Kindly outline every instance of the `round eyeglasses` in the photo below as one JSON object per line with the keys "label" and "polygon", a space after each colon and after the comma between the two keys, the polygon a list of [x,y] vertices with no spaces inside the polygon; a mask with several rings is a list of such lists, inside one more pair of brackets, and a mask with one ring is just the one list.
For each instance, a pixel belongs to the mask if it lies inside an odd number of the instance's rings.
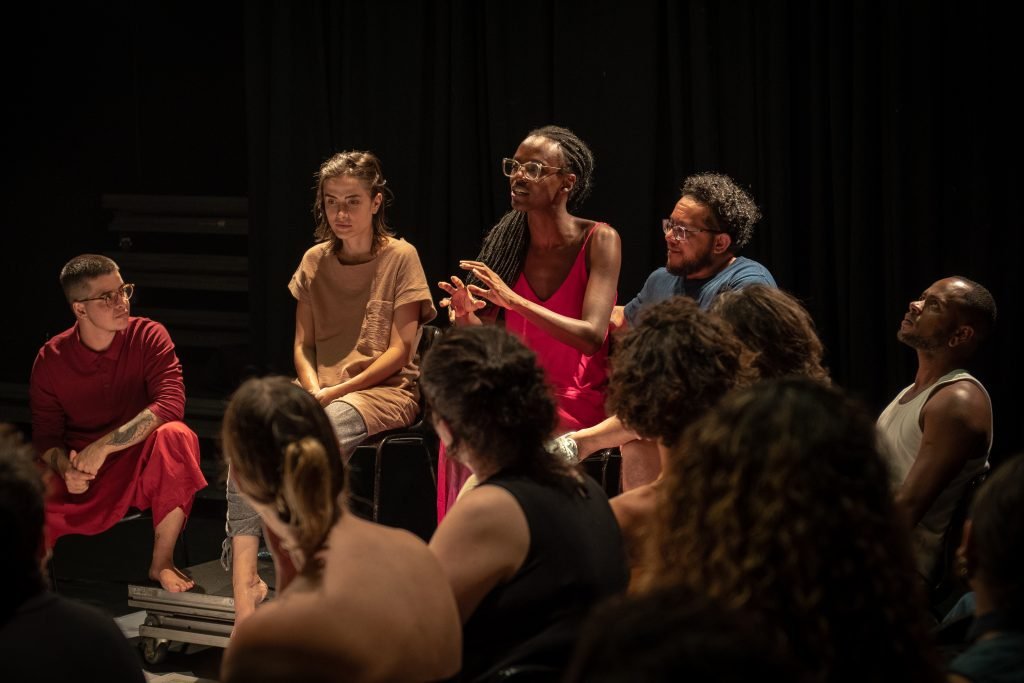
{"label": "round eyeglasses", "polygon": [[723,231],[703,228],[693,228],[683,225],[675,223],[670,219],[662,219],[662,232],[667,236],[671,236],[673,240],[684,241],[699,233],[705,232],[714,233],[720,233]]}
{"label": "round eyeglasses", "polygon": [[557,173],[561,173],[568,169],[561,167],[549,166],[533,161],[522,163],[510,158],[504,158],[502,161],[502,171],[505,176],[510,177],[521,171],[524,179],[535,182],[554,174],[543,174],[544,169],[552,169]]}
{"label": "round eyeglasses", "polygon": [[135,285],[131,283],[124,283],[115,290],[103,293],[98,296],[82,299],[74,300],[77,302],[100,301],[105,307],[112,308],[120,303],[122,299],[127,303],[132,298],[135,289]]}

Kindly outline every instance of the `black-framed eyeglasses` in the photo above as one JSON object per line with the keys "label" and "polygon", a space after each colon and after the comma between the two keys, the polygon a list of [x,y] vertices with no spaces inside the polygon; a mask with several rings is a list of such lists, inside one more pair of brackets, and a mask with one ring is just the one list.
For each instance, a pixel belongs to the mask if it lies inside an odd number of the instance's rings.
{"label": "black-framed eyeglasses", "polygon": [[74,300],[77,302],[100,301],[108,308],[112,308],[121,302],[122,298],[126,302],[132,298],[135,289],[135,285],[131,283],[124,283],[115,290],[107,292],[95,297]]}
{"label": "black-framed eyeglasses", "polygon": [[662,219],[662,232],[667,236],[671,235],[672,238],[678,241],[687,240],[692,236],[702,232],[719,233],[724,231],[704,228],[693,228],[683,225],[675,223],[670,219]]}
{"label": "black-framed eyeglasses", "polygon": [[544,165],[538,162],[533,161],[522,163],[510,158],[504,158],[502,161],[502,171],[505,176],[511,177],[521,170],[524,178],[530,181],[538,181],[553,174],[544,174],[544,169],[552,169],[557,173],[561,173],[567,170],[565,167],[557,167]]}

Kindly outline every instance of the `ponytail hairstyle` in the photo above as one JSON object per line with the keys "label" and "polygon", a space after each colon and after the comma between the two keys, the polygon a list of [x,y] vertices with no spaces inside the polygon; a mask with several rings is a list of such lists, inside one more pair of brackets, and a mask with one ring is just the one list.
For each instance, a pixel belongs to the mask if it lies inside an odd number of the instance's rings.
{"label": "ponytail hairstyle", "polygon": [[[529,233],[525,213],[510,209],[487,234],[477,260],[486,264],[511,287],[519,276],[529,245]],[[569,211],[577,209],[591,192],[594,167],[594,157],[587,145],[570,130],[557,126],[549,125],[531,131],[526,137],[542,137],[556,143],[562,152],[564,166],[568,172],[577,175],[577,180],[569,193],[568,204]],[[470,284],[483,285],[474,275],[468,278]]]}
{"label": "ponytail hairstyle", "polygon": [[346,484],[344,465],[335,434],[321,406],[309,393],[283,377],[249,379],[233,394],[225,413],[222,430],[223,452],[239,490],[254,501],[275,508],[281,520],[295,529],[300,548],[308,559],[312,557],[323,545],[331,528],[342,514],[342,499]]}
{"label": "ponytail hairstyle", "polygon": [[393,201],[394,196],[383,175],[381,161],[370,151],[347,151],[338,153],[326,160],[315,175],[317,190],[313,208],[313,213],[316,226],[313,237],[319,242],[329,241],[333,253],[341,247],[341,242],[332,230],[324,210],[324,185],[327,180],[343,176],[348,176],[358,179],[369,193],[371,201],[378,193],[382,195],[382,203],[372,218],[373,232],[373,254],[386,243],[386,239],[394,234],[393,230],[387,225],[385,208]]}

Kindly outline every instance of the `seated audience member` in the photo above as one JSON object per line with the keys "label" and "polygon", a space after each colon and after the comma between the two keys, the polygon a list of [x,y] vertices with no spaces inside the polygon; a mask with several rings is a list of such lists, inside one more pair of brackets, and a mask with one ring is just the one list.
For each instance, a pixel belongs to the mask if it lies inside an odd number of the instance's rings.
{"label": "seated audience member", "polygon": [[[686,178],[681,189],[681,195],[668,218],[661,221],[667,252],[666,265],[651,273],[640,292],[626,306],[613,308],[612,323],[616,328],[635,327],[641,313],[648,307],[678,295],[687,296],[695,300],[702,310],[707,310],[721,293],[757,284],[773,287],[777,284],[764,265],[738,254],[750,241],[761,214],[753,198],[729,176],[713,173],[699,173]],[[570,460],[583,459],[600,450],[620,446],[622,453],[622,487],[624,491],[653,481],[659,473],[660,457],[655,443],[638,437],[623,426],[617,415],[594,426],[563,434],[554,443],[553,448]]]}
{"label": "seated audience member", "polygon": [[670,587],[642,595],[611,600],[595,609],[582,630],[565,683],[620,683],[678,681],[714,681],[718,683],[748,683],[752,681],[793,681],[798,679],[785,654],[785,643],[779,633],[760,621],[757,615],[735,611],[704,596],[679,587]]}
{"label": "seated audience member", "polygon": [[[757,376],[749,367],[751,354],[722,320],[701,310],[692,298],[677,296],[648,308],[641,316],[640,322],[617,339],[609,389],[609,406],[628,428],[637,434],[656,443],[663,462],[688,425],[717,403],[734,386],[751,382]],[[654,482],[640,486],[613,498],[611,504],[624,538],[627,553],[635,580],[640,562],[639,551],[652,519],[661,479],[660,475]]]}
{"label": "seated audience member", "polygon": [[992,683],[1007,681],[1024,681],[1024,455],[1018,455],[996,468],[974,498],[957,555],[961,572],[967,576],[975,597],[975,618],[967,634],[973,645],[949,664],[950,680],[955,682]]}
{"label": "seated audience member", "polygon": [[741,342],[754,353],[752,364],[762,380],[797,375],[830,383],[828,371],[822,365],[824,347],[815,330],[814,322],[807,310],[791,295],[781,290],[761,284],[756,284],[723,293],[711,305],[710,312],[719,316],[727,322]]}
{"label": "seated audience member", "polygon": [[457,607],[444,573],[424,543],[410,533],[373,524],[349,513],[345,503],[345,469],[332,423],[313,395],[283,378],[250,379],[237,390],[226,409],[222,433],[224,453],[239,492],[260,515],[274,557],[278,596],[236,627],[222,664],[222,681],[429,681],[451,676],[458,671],[461,633]]}
{"label": "seated audience member", "polygon": [[149,576],[166,590],[176,592],[188,590],[195,584],[173,565],[173,548],[190,511],[195,493],[207,485],[199,466],[200,456],[198,437],[181,422],[184,414],[185,393],[180,364],[166,328],[150,319],[129,316],[134,285],[124,283],[116,263],[103,255],[85,254],[71,259],[61,270],[60,282],[77,323],[49,340],[39,352],[31,371],[30,392],[34,444],[41,459],[58,475],[51,479],[46,508],[47,540],[51,545],[64,534],[97,534],[113,526],[131,508],[152,509],[154,544]]}
{"label": "seated audience member", "polygon": [[650,544],[647,588],[678,585],[744,612],[756,613],[768,626],[782,630],[803,681],[935,681],[941,677],[926,633],[924,601],[914,572],[906,527],[894,522],[894,507],[874,425],[864,411],[836,390],[805,377],[761,382],[730,395],[688,429],[669,457]]}
{"label": "seated audience member", "polygon": [[[436,316],[431,295],[416,249],[404,240],[395,238],[386,220],[386,208],[391,196],[379,159],[371,152],[351,151],[334,154],[319,168],[314,206],[316,244],[305,253],[288,286],[296,301],[294,363],[298,382],[325,407],[346,461],[360,442],[377,433],[410,425],[418,415],[419,399],[414,355],[422,326]],[[229,481],[227,527],[231,564],[237,625],[250,615],[266,594],[266,586],[257,573],[260,525],[257,515],[245,506]]]}
{"label": "seated audience member", "polygon": [[93,608],[61,597],[45,589],[42,568],[47,556],[44,539],[44,484],[34,463],[32,449],[22,444],[20,437],[10,426],[0,425],[0,545],[6,554],[0,566],[0,580],[5,589],[0,594],[0,677],[5,681],[143,681],[144,677],[137,655],[111,618]]}
{"label": "seated audience member", "polygon": [[541,668],[555,681],[567,663],[581,622],[595,603],[626,589],[627,571],[619,530],[602,488],[543,448],[555,425],[555,405],[534,355],[520,340],[496,326],[460,327],[436,341],[423,363],[422,384],[437,432],[453,458],[469,467],[481,484],[467,492],[441,523],[429,543],[453,587],[463,624],[463,681],[482,681],[509,670]]}
{"label": "seated audience member", "polygon": [[914,383],[903,390],[878,417],[878,426],[888,447],[885,452],[892,472],[897,504],[911,521],[913,548],[918,570],[924,579],[932,579],[936,566],[943,539],[957,505],[963,497],[970,481],[987,470],[993,435],[992,403],[981,383],[963,369],[992,328],[996,318],[996,305],[991,295],[982,285],[961,277],[950,277],[934,283],[909,305],[896,338],[916,351],[918,363]]}
{"label": "seated audience member", "polygon": [[[468,287],[456,276],[438,285],[450,295],[441,300],[441,307],[448,307],[452,324],[462,326],[494,321],[501,313],[506,329],[520,338],[536,355],[555,396],[559,430],[574,430],[604,421],[610,317],[614,306],[621,261],[620,235],[608,224],[570,214],[579,209],[591,190],[595,158],[586,143],[569,130],[558,126],[545,126],[530,132],[515,151],[514,158],[502,160],[502,171],[508,178],[511,208],[488,233],[477,259],[460,261],[460,267],[470,271]],[[438,483],[438,516],[441,520],[470,476],[465,468],[448,460],[443,448],[439,456]]]}

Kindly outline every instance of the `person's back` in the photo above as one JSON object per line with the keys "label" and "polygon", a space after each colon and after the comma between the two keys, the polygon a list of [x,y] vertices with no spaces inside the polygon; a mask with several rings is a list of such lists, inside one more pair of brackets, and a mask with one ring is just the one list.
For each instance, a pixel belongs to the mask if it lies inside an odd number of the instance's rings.
{"label": "person's back", "polygon": [[0,679],[7,681],[116,681],[121,682],[144,681],[141,665],[132,647],[111,618],[98,610],[46,591],[42,591],[21,604],[7,620],[0,624]]}
{"label": "person's back", "polygon": [[224,659],[222,677],[226,681],[429,681],[452,676],[460,666],[461,624],[452,591],[437,562],[424,543],[408,532],[383,527],[346,514],[335,525],[319,558],[325,562],[321,582],[315,586],[297,580],[285,593],[261,608],[237,629]]}
{"label": "person's back", "polygon": [[584,617],[595,604],[624,590],[627,582],[627,571],[620,533],[606,497],[598,484],[587,476],[581,488],[572,492],[513,473],[501,472],[481,483],[481,487],[497,486],[510,493],[523,512],[529,531],[529,551],[515,574],[486,595],[466,622],[464,632],[463,674],[466,680],[486,680],[501,669],[519,666],[545,666],[558,671],[565,667]]}
{"label": "person's back", "polygon": [[144,681],[140,663],[128,642],[110,617],[93,608],[58,596],[45,589],[41,569],[43,554],[44,497],[45,485],[33,460],[32,449],[23,444],[19,434],[8,425],[0,424],[0,545],[4,550],[4,561],[0,565],[0,584],[4,589],[0,596],[0,681]]}

